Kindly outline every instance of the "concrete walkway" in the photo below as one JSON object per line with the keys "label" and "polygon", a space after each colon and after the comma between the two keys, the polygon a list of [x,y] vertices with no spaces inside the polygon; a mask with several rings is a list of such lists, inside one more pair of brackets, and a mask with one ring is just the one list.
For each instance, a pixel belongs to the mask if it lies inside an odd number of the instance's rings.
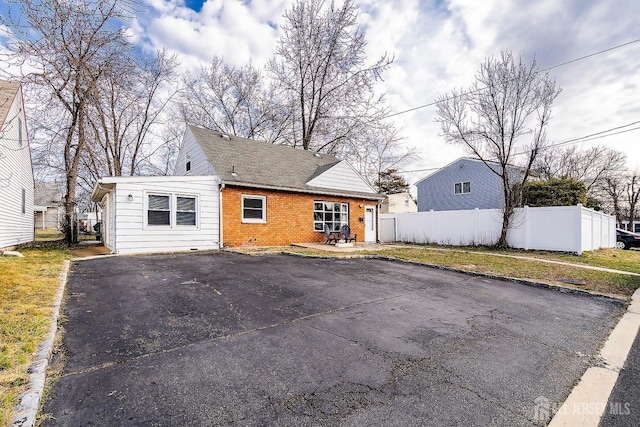
{"label": "concrete walkway", "polygon": [[102,243],[93,241],[94,242],[81,242],[75,247],[71,249],[72,256],[75,258],[84,258],[110,254],[111,252],[109,249],[102,245]]}

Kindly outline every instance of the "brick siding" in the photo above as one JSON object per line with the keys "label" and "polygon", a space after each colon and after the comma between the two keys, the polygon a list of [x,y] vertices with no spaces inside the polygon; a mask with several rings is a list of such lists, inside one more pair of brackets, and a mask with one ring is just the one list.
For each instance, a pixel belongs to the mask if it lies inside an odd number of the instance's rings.
{"label": "brick siding", "polygon": [[[356,234],[359,242],[364,241],[364,214],[365,204],[377,206],[377,201],[328,196],[233,187],[226,186],[222,191],[222,232],[223,246],[247,246],[288,245],[292,243],[311,242],[325,242],[325,233],[314,231],[314,201],[349,203],[349,224],[351,228],[352,234]],[[266,223],[242,223],[242,195],[266,196]]]}

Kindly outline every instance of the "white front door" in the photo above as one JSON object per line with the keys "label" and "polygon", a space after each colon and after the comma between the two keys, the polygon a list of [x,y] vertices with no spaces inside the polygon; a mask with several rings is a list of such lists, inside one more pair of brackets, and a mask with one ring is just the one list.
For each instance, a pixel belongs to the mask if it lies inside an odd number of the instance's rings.
{"label": "white front door", "polygon": [[376,216],[375,214],[376,210],[376,206],[365,205],[365,232],[364,241],[370,243],[376,243]]}

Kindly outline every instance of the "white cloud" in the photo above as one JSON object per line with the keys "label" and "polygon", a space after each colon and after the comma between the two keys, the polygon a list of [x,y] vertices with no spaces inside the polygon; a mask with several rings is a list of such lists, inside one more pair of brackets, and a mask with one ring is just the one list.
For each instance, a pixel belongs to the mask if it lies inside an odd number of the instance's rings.
{"label": "white cloud", "polygon": [[[598,1],[594,0],[481,0],[358,0],[363,28],[367,30],[368,58],[373,62],[385,52],[396,56],[380,88],[387,93],[388,104],[392,111],[398,112],[433,102],[437,96],[471,84],[480,63],[489,55],[498,55],[505,49],[525,53],[529,59],[535,54],[544,68],[629,41],[635,36],[640,25],[640,2],[627,0]],[[215,52],[237,66],[252,58],[257,66],[262,66],[274,51],[283,12],[293,2],[285,0],[246,1],[230,0],[208,0],[199,14],[185,7],[183,0],[147,0],[152,10],[140,18],[132,30],[140,42],[154,48],[166,46],[180,53],[184,67],[192,68],[209,61]],[[640,43],[551,70],[551,74],[563,89],[554,106],[554,118],[549,129],[550,140],[557,142],[585,135],[637,120],[640,116]],[[434,122],[435,108],[431,106],[394,117],[408,144],[420,148],[421,158],[405,169],[431,168],[441,166],[464,154],[462,148],[445,144],[439,134],[439,125]],[[640,157],[640,144],[636,144],[640,130],[583,144],[605,144],[628,153],[633,168]],[[429,172],[406,174],[411,183]]]}
{"label": "white cloud", "polygon": [[243,65],[251,59],[258,65],[264,64],[274,50],[277,37],[277,29],[273,25],[279,21],[286,4],[280,1],[242,2],[235,0],[207,0],[199,13],[187,8],[182,0],[163,1],[159,0],[148,0],[150,8],[147,14],[139,15],[132,28],[135,39],[150,49],[165,47],[181,54],[182,65],[186,68],[193,68],[210,61],[214,54],[224,57],[227,62],[236,65]]}

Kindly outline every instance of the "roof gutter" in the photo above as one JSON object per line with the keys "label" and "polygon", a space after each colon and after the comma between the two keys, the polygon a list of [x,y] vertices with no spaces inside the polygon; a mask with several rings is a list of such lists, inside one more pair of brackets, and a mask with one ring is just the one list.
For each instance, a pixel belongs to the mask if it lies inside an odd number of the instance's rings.
{"label": "roof gutter", "polygon": [[113,184],[103,185],[102,180],[98,180],[95,184],[90,196],[90,201],[95,202],[100,202],[106,193],[110,192],[116,186]]}
{"label": "roof gutter", "polygon": [[271,190],[293,192],[298,193],[345,197],[366,199],[369,200],[384,200],[384,196],[378,194],[374,194],[343,192],[339,190],[333,190],[329,189],[321,190],[315,190],[296,188],[292,187],[272,186],[261,184],[238,182],[226,182],[225,185],[231,186],[251,188]]}

